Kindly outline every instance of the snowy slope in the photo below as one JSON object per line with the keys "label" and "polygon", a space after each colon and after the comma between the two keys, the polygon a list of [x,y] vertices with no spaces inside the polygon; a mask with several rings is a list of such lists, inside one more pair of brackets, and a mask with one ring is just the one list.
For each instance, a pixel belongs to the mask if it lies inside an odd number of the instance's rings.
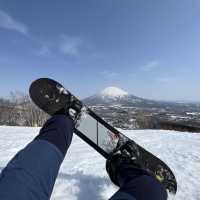
{"label": "snowy slope", "polygon": [[[185,199],[194,200],[199,200],[200,198],[200,150],[200,134],[179,133],[171,131],[162,131],[149,130],[145,131],[122,131],[126,134],[134,139],[139,143],[168,163],[175,173],[178,183],[178,192],[175,198],[170,197],[169,199],[181,200]],[[74,136],[72,144],[64,161],[59,174],[51,200],[64,200],[68,199],[73,200],[80,200],[84,199],[88,200],[103,199],[107,199],[118,189],[112,185],[112,184],[108,178],[105,169],[105,160],[97,153],[91,149],[88,145],[81,141],[78,137]],[[4,167],[9,160],[18,150],[22,148],[36,136],[40,128],[10,127],[0,127],[0,170]]]}

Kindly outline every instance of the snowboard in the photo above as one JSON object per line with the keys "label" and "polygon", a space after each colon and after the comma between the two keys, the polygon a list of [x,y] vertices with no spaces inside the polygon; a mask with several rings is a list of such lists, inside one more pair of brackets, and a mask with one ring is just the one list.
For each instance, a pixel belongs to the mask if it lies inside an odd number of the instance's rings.
{"label": "snowboard", "polygon": [[135,149],[139,157],[143,167],[157,179],[166,189],[169,193],[176,194],[177,188],[177,184],[176,179],[171,169],[160,159],[126,136],[118,130],[109,124],[91,110],[88,106],[84,105],[82,101],[77,98],[66,89],[62,85],[56,81],[48,78],[41,78],[34,81],[31,85],[29,91],[30,96],[33,102],[42,110],[50,115],[52,115],[59,110],[66,106],[68,97],[70,97],[78,101],[81,106],[82,104],[82,112],[79,127],[75,128],[74,133],[87,143],[103,156],[106,159],[108,159],[110,154],[120,145],[124,144],[130,140],[134,146],[133,150]]}

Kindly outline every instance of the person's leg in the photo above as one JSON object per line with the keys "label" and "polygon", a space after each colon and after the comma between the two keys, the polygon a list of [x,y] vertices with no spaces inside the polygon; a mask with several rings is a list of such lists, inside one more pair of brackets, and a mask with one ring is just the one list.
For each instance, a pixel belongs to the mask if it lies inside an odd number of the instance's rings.
{"label": "person's leg", "polygon": [[74,122],[69,118],[64,115],[55,115],[45,123],[38,136],[29,144],[14,157],[3,170],[0,176],[0,199],[9,200],[17,199],[24,200],[46,200],[50,198],[57,175],[61,164],[63,160],[68,148],[71,143],[73,132],[74,126]]}
{"label": "person's leg", "polygon": [[161,183],[157,181],[155,177],[148,172],[142,165],[142,161],[140,159],[139,152],[138,152],[134,141],[128,141],[123,144],[118,146],[110,155],[106,162],[106,169],[111,180],[114,184],[120,187],[119,191],[114,194],[111,198],[111,200],[120,200],[124,199],[129,200],[147,200],[151,199],[156,200],[167,200],[167,193],[165,189]]}
{"label": "person's leg", "polygon": [[139,169],[130,168],[128,165],[122,165],[119,170],[118,177],[120,184],[120,189],[112,196],[110,200],[119,200],[123,199],[130,200],[147,200],[151,199],[156,200],[166,200],[168,195],[166,191],[162,185],[153,177],[149,175],[146,171]]}

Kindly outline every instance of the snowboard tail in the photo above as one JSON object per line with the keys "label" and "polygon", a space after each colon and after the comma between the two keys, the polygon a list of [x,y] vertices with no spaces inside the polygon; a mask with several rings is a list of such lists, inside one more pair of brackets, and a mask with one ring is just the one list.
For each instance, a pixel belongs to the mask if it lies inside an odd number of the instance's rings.
{"label": "snowboard tail", "polygon": [[96,114],[89,108],[86,106],[59,83],[51,79],[46,78],[42,78],[33,82],[30,87],[30,96],[34,103],[40,108],[48,114],[53,115],[57,111],[61,109],[67,105],[69,96],[75,98],[84,108],[83,118],[80,122],[79,127],[73,132],[91,146],[105,158],[107,159],[112,151],[116,148],[119,143],[122,145],[126,143],[129,140],[133,141],[134,147],[139,153],[140,160],[145,169],[155,176],[155,177],[170,193],[175,194],[177,190],[177,183],[174,175],[170,168],[161,160],[149,152],[129,138],[113,127]]}

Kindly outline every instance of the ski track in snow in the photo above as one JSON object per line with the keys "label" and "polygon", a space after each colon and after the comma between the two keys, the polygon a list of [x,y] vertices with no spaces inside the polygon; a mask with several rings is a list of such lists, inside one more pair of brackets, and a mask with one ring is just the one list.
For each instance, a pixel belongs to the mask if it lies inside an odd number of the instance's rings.
{"label": "ski track in snow", "polygon": [[[178,191],[175,197],[171,196],[168,198],[171,200],[182,200],[186,199],[193,200],[200,200],[200,140],[200,134],[194,133],[183,133],[172,131],[151,130],[123,131],[122,132],[133,139],[140,144],[167,163],[174,172],[178,183]],[[84,199],[89,200],[99,200],[108,199],[118,188],[111,183],[107,175],[105,168],[105,159],[75,135],[66,157],[61,167],[60,172],[55,185],[51,200],[64,200],[68,199],[73,200],[80,200]],[[2,126],[0,129],[0,170],[2,170],[10,159],[17,153],[17,151],[24,147],[37,135],[39,128],[15,127],[10,127]]]}

